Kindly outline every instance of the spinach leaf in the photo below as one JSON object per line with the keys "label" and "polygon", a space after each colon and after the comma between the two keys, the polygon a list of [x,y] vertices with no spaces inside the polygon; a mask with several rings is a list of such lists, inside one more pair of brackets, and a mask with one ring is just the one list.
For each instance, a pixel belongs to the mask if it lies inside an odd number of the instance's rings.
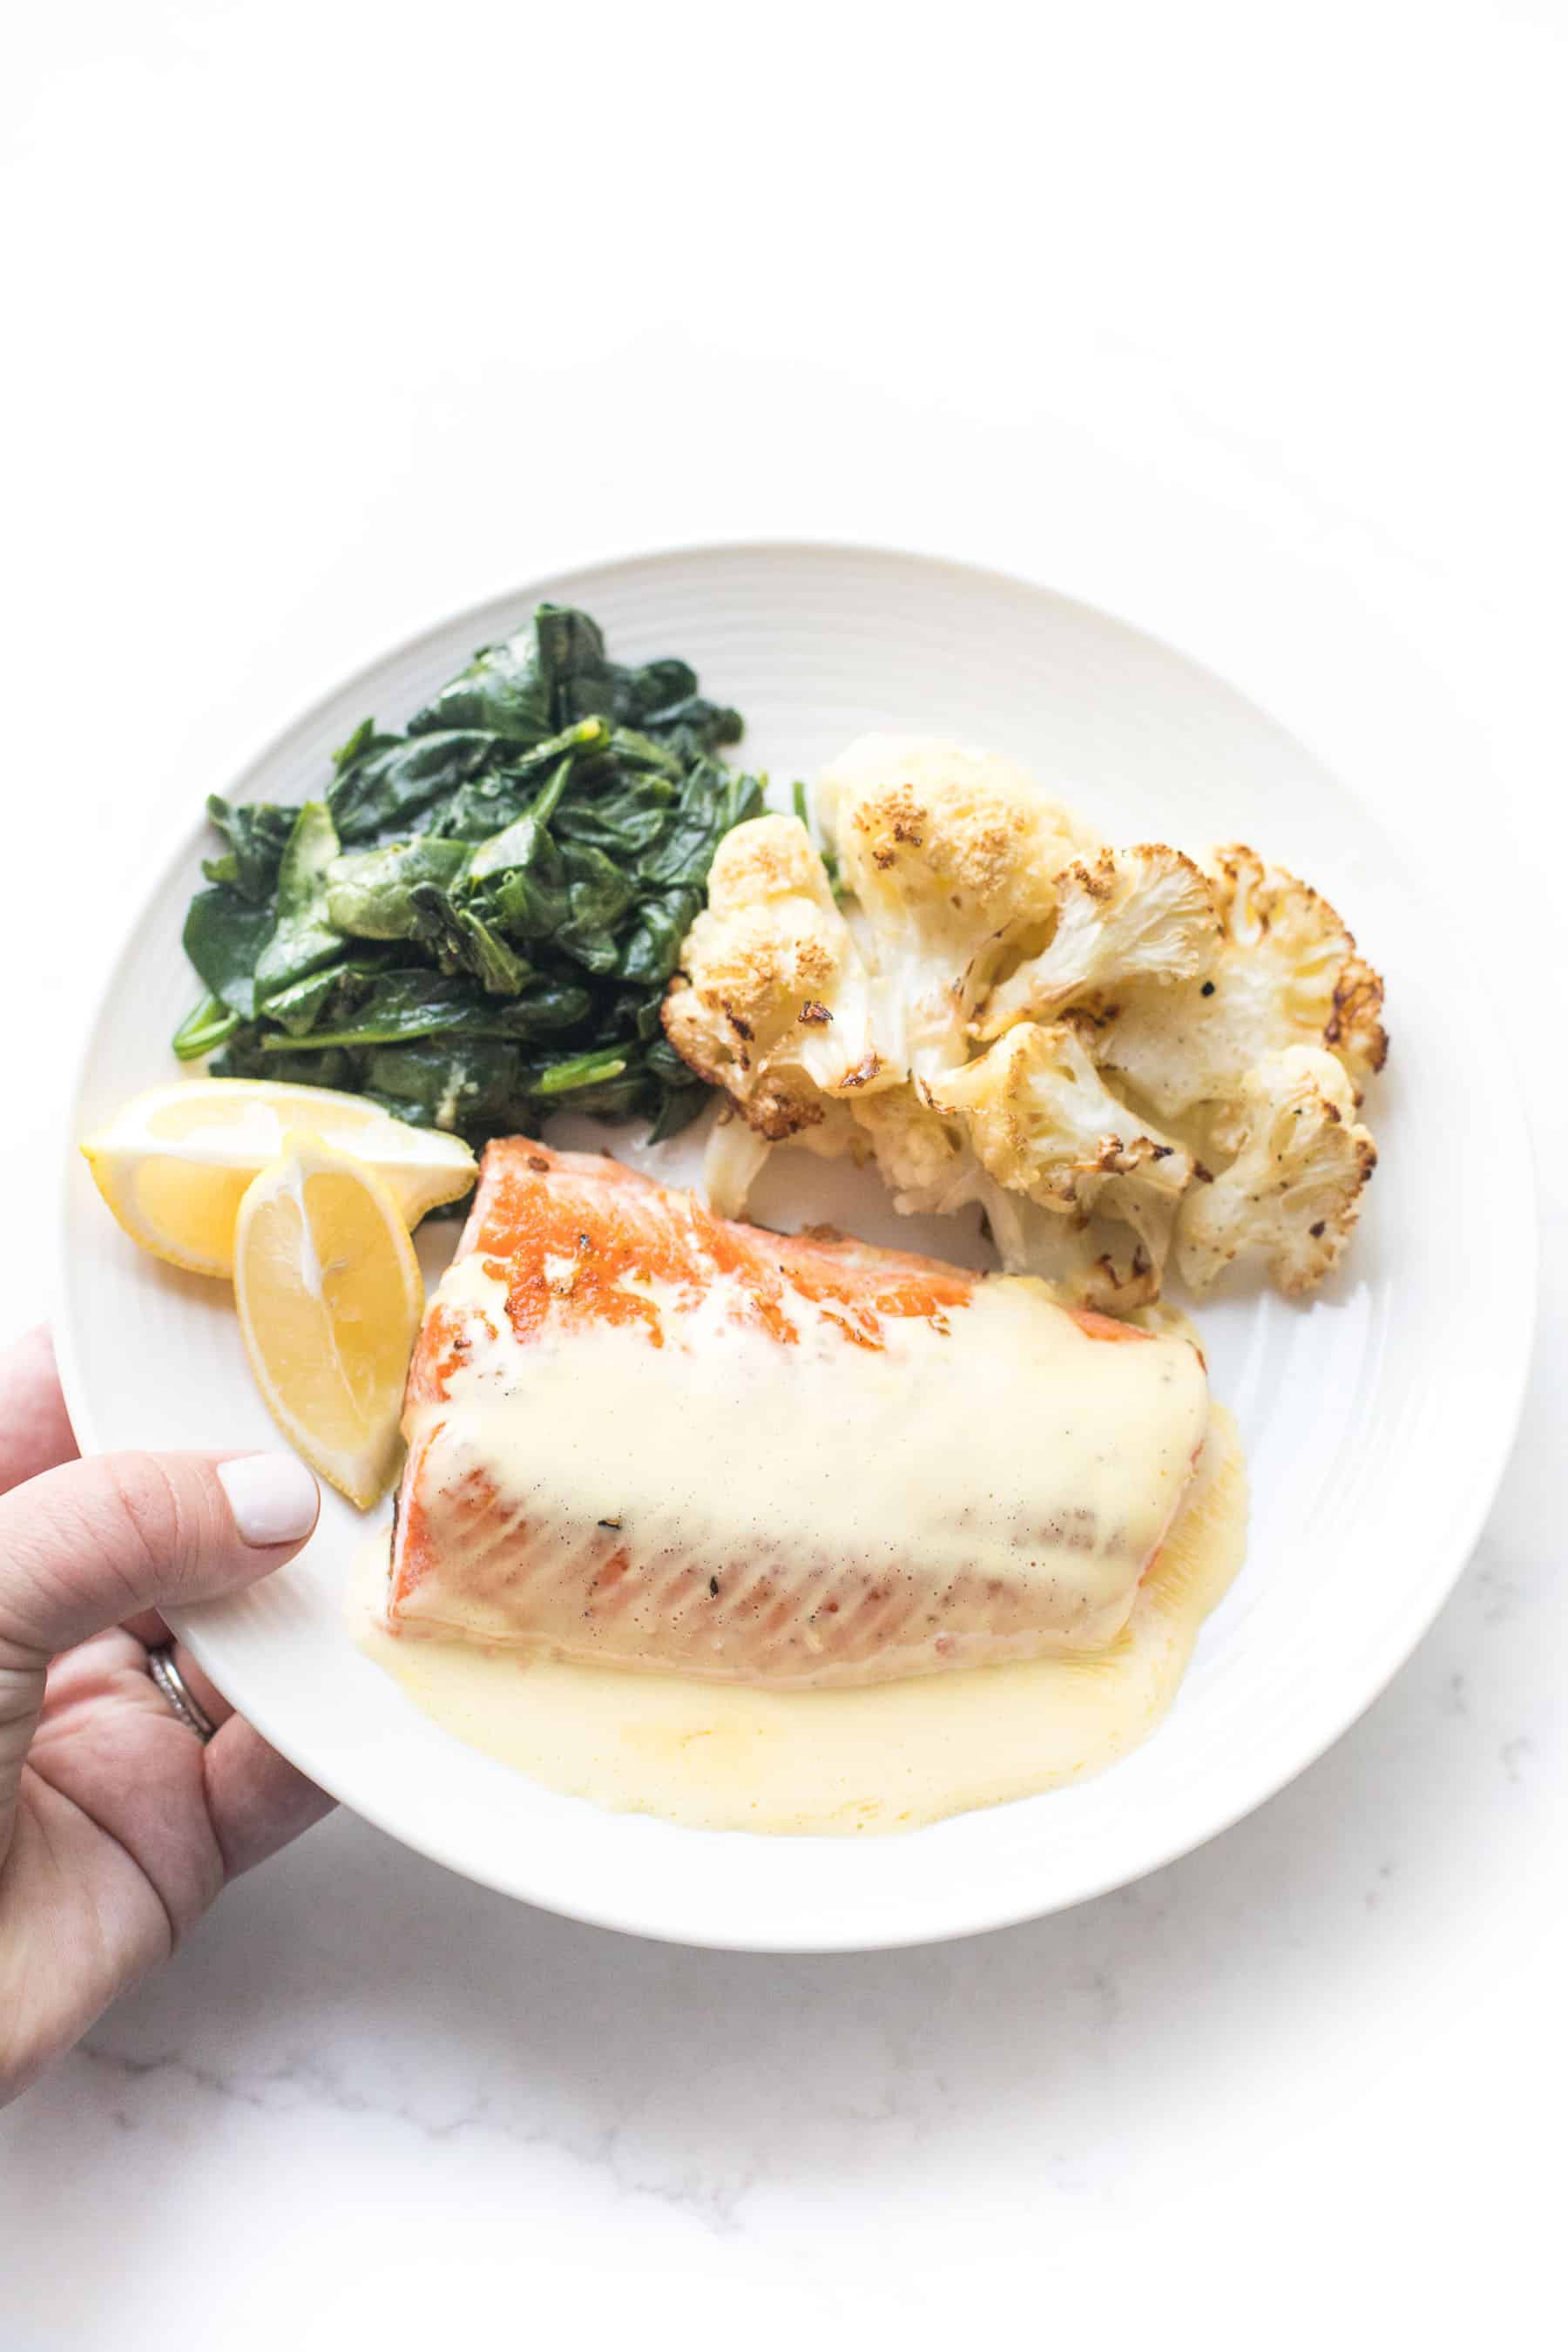
{"label": "spinach leaf", "polygon": [[762,813],[762,787],[756,777],[735,775],[715,761],[704,759],[692,767],[685,781],[679,803],[659,843],[639,861],[639,873],[645,882],[656,885],[676,884],[693,875],[705,878],[720,837],[735,824]]}
{"label": "spinach leaf", "polygon": [[[333,1016],[308,1039],[311,1047],[370,1045],[443,1032],[460,1034],[488,1024],[489,1006],[465,977],[416,969],[387,971],[357,1008],[340,1001]],[[293,1041],[285,1037],[263,1039],[264,1051],[286,1052]]]}
{"label": "spinach leaf", "polygon": [[363,729],[338,755],[338,768],[325,800],[341,841],[364,844],[410,830],[411,823],[477,774],[494,759],[497,748],[494,736],[476,730],[427,734],[414,740],[367,734]]}
{"label": "spinach leaf", "polygon": [[526,811],[474,848],[468,856],[459,890],[445,896],[429,891],[417,894],[416,915],[445,969],[471,968],[491,987],[503,984],[506,968],[497,951],[503,938],[524,943],[552,938],[563,946],[563,927],[572,912],[568,877],[548,826],[571,779],[573,761],[570,754],[558,763]]}
{"label": "spinach leaf", "polygon": [[308,803],[300,810],[280,863],[278,882],[276,923],[255,968],[256,1002],[258,1007],[279,990],[342,954],[342,938],[330,921],[327,906],[328,872],[338,853],[338,835],[325,803]]}
{"label": "spinach leaf", "polygon": [[272,931],[274,919],[270,906],[257,906],[230,885],[222,884],[195,894],[188,910],[182,938],[185,953],[212,995],[242,1019],[248,1020],[255,1011],[254,975],[258,961]]}
{"label": "spinach leaf", "polygon": [[567,880],[569,917],[556,930],[556,946],[594,972],[615,971],[619,959],[615,932],[637,897],[637,881],[598,849],[578,842],[569,842],[561,856]]}
{"label": "spinach leaf", "polygon": [[618,671],[606,658],[602,633],[590,616],[574,608],[541,604],[529,625],[505,642],[479,649],[467,669],[409,721],[409,733],[417,736],[440,728],[482,728],[509,740],[531,742],[585,717],[638,716],[670,700],[671,683],[690,694],[686,665],[671,665],[671,676],[642,684],[643,673]]}
{"label": "spinach leaf", "polygon": [[448,889],[468,863],[466,845],[426,835],[333,859],[327,877],[327,912],[332,926],[346,937],[382,940],[407,940],[416,936],[417,927],[412,896],[416,885],[428,882]]}
{"label": "spinach leaf", "polygon": [[305,1036],[326,1003],[342,991],[346,966],[341,960],[270,994],[266,1003],[267,1020],[280,1024],[290,1040]]}
{"label": "spinach leaf", "polygon": [[549,738],[529,750],[497,742],[496,757],[502,762],[460,789],[431,819],[427,829],[445,837],[474,842],[486,840],[531,810],[553,768],[570,754],[593,751],[609,734],[603,719],[592,718]]}
{"label": "spinach leaf", "polygon": [[617,769],[643,770],[663,775],[678,785],[684,773],[686,762],[650,735],[625,728],[617,728],[605,739],[601,758]]}
{"label": "spinach leaf", "polygon": [[539,861],[549,842],[548,825],[565,792],[574,767],[571,755],[561,760],[549,779],[529,806],[501,830],[479,843],[468,861],[468,879],[474,886],[515,869],[529,870]]}
{"label": "spinach leaf", "polygon": [[416,740],[443,730],[483,730],[488,735],[531,745],[554,731],[552,677],[541,660],[536,621],[505,643],[480,648],[466,669],[408,721],[408,733]]}
{"label": "spinach leaf", "polygon": [[694,760],[740,740],[744,728],[740,713],[693,694],[682,701],[649,714],[643,722],[644,729],[684,761]]}
{"label": "spinach leaf", "polygon": [[597,803],[576,802],[563,810],[553,829],[562,840],[574,840],[604,851],[608,856],[632,861],[659,842],[668,823],[668,801],[674,795],[651,789],[645,779],[638,787],[606,795]]}
{"label": "spinach leaf", "polygon": [[559,856],[549,844],[530,870],[518,866],[500,875],[485,887],[477,905],[479,911],[510,939],[524,943],[548,939],[558,931],[569,915],[569,899]]}
{"label": "spinach leaf", "polygon": [[456,919],[462,942],[463,967],[472,971],[488,992],[500,995],[517,995],[532,969],[474,908],[463,906],[458,909]]}
{"label": "spinach leaf", "polygon": [[612,665],[613,714],[618,721],[639,729],[676,753],[684,763],[741,739],[744,725],[738,711],[710,702],[699,694],[696,673],[685,662],[666,658],[632,669]]}
{"label": "spinach leaf", "polygon": [[662,990],[678,968],[681,941],[702,906],[703,895],[701,888],[684,888],[645,897],[620,947],[616,968],[619,978],[643,988]]}
{"label": "spinach leaf", "polygon": [[216,793],[208,796],[206,806],[207,818],[230,844],[226,854],[204,862],[203,872],[209,883],[231,885],[254,904],[269,902],[276,888],[279,864],[299,812],[297,808],[265,803],[232,804]]}
{"label": "spinach leaf", "polygon": [[441,971],[447,974],[470,973],[489,992],[499,994],[516,994],[532,968],[479,912],[432,884],[420,884],[411,893],[417,941],[426,949]]}
{"label": "spinach leaf", "polygon": [[538,663],[542,673],[548,680],[554,722],[558,727],[591,716],[609,717],[613,709],[613,681],[601,629],[587,614],[574,608],[546,603],[538,607],[533,619]]}
{"label": "spinach leaf", "polygon": [[685,662],[670,656],[635,668],[612,666],[612,710],[616,720],[635,727],[641,727],[652,714],[681,703],[697,692],[697,673]]}
{"label": "spinach leaf", "polygon": [[[341,1091],[357,1091],[358,1066],[354,1056],[334,1050],[268,1051],[268,1044],[277,1035],[258,1024],[242,1025],[220,1054],[208,1064],[212,1074],[218,1076],[257,1078],[287,1083],[317,1086]],[[277,1042],[286,1046],[289,1041],[282,1038]]]}
{"label": "spinach leaf", "polygon": [[[528,750],[493,738],[492,763],[418,820],[418,830],[444,838],[477,844],[506,827],[531,806],[553,765],[569,751],[576,747],[578,730],[565,730]],[[589,721],[584,729],[590,741],[595,738],[603,722]]]}
{"label": "spinach leaf", "polygon": [[[582,1021],[591,1005],[584,988],[552,981],[537,983],[505,1002],[498,1002],[464,973],[445,974],[420,968],[368,970],[362,966],[318,976],[326,984],[316,1003],[317,1025],[281,1037],[263,1036],[260,1051],[288,1053],[298,1039],[312,1048],[368,1046],[437,1034],[527,1039],[573,1026]],[[293,993],[300,1005],[316,982],[308,980]],[[267,1007],[269,1020],[279,999]]]}
{"label": "spinach leaf", "polygon": [[[677,1135],[700,1115],[710,1089],[700,1080],[666,1089],[649,1130],[648,1140],[653,1143],[668,1140]],[[688,1072],[689,1081],[693,1074]]]}
{"label": "spinach leaf", "polygon": [[363,1090],[386,1108],[415,1124],[442,1128],[479,1140],[518,1126],[521,1102],[518,1048],[495,1041],[434,1037],[423,1042],[383,1048],[368,1055]]}
{"label": "spinach leaf", "polygon": [[496,1014],[497,1024],[506,1034],[530,1038],[583,1026],[592,1010],[592,997],[586,989],[572,980],[551,979],[532,982],[519,997]]}

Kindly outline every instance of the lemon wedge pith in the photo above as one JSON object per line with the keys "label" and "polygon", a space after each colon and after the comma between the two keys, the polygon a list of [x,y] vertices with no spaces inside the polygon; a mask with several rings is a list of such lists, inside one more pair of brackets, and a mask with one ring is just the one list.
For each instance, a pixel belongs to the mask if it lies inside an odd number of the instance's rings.
{"label": "lemon wedge pith", "polygon": [[174,1082],[136,1097],[81,1146],[100,1191],[122,1230],[150,1253],[191,1271],[224,1277],[233,1273],[235,1224],[245,1192],[258,1172],[277,1160],[290,1131],[306,1129],[370,1167],[386,1184],[408,1229],[434,1206],[459,1198],[473,1183],[477,1167],[470,1149],[455,1136],[410,1125],[363,1098],[321,1088],[263,1081],[202,1078]]}
{"label": "lemon wedge pith", "polygon": [[423,1308],[423,1284],[400,1204],[376,1171],[314,1135],[290,1135],[282,1157],[254,1178],[241,1200],[233,1240],[236,1298],[246,1350],[261,1393],[279,1426],[314,1469],[361,1507],[367,1508],[384,1492],[396,1469],[404,1384]]}

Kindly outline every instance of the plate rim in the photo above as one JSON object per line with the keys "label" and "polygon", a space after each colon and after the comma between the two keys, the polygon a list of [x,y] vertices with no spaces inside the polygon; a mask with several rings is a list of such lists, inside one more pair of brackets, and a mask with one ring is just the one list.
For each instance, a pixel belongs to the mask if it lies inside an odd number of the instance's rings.
{"label": "plate rim", "polygon": [[[1471,1467],[1469,1504],[1442,1551],[1451,1564],[1397,1612],[1372,1663],[1338,1687],[1351,1694],[1331,1707],[1286,1769],[1270,1764],[1198,1829],[1175,1828],[1133,1864],[1116,1863],[1062,1896],[1035,1900],[1001,1891],[990,1904],[969,1900],[961,1925],[905,1922],[877,1935],[862,1926],[836,1935],[829,1924],[798,1935],[696,1934],[650,1921],[614,1901],[569,1901],[521,1884],[527,1873],[455,1861],[423,1834],[393,1819],[361,1790],[347,1797],[318,1766],[299,1761],[268,1706],[243,1710],[260,1734],[346,1809],[426,1860],[508,1897],[586,1925],[673,1946],[795,1956],[904,1948],[965,1938],[1068,1910],[1138,1882],[1206,1845],[1280,1794],[1335,1746],[1388,1688],[1451,1598],[1475,1551],[1517,1441],[1531,1369],[1539,1315],[1540,1206],[1537,1160],[1512,1049],[1504,1047],[1505,1087],[1493,1097],[1491,1124],[1506,1108],[1516,1166],[1523,1172],[1510,1242],[1511,1282],[1499,1297],[1511,1308],[1510,1377],[1502,1410],[1493,1412],[1487,1458]],[[227,790],[240,794],[288,744],[363,682],[500,604],[529,604],[561,580],[712,558],[832,557],[894,562],[1054,599],[1144,641],[1195,669],[1311,754],[1311,741],[1201,653],[1122,612],[1036,573],[916,546],[806,532],[790,537],[736,534],[673,544],[635,545],[488,593],[407,631],[320,692],[262,739],[234,769]],[[68,1415],[82,1453],[99,1450],[92,1408],[66,1305],[81,1098],[101,1012],[153,898],[193,857],[203,836],[200,818],[163,828],[126,895],[128,912],[100,954],[89,1013],[71,1057],[54,1233],[50,1327]],[[203,1624],[177,1609],[165,1619],[205,1666]],[[1422,840],[1405,845],[1412,873],[1424,877],[1432,857]],[[1326,760],[1328,772],[1365,814],[1364,795]]]}

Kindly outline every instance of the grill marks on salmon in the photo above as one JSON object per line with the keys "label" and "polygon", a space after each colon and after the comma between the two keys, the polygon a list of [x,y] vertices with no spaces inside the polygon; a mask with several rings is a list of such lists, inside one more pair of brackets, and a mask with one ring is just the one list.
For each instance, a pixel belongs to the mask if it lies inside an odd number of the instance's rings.
{"label": "grill marks on salmon", "polygon": [[1207,1419],[1204,1370],[1189,1345],[1055,1306],[1038,1283],[986,1276],[820,1233],[784,1236],[713,1217],[703,1204],[605,1159],[555,1152],[521,1139],[490,1145],[458,1255],[431,1304],[410,1371],[404,1423],[410,1452],[400,1496],[386,1612],[393,1632],[447,1633],[604,1664],[786,1686],[856,1683],[1096,1646],[1115,1636],[1184,1488]]}

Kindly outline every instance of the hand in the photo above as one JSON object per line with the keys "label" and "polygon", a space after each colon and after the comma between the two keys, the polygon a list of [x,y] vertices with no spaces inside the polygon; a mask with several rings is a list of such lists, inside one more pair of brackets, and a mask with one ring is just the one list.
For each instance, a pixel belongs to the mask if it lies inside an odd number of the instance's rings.
{"label": "hand", "polygon": [[320,1504],[314,1482],[293,1455],[122,1454],[78,1460],[46,1333],[38,1331],[0,1360],[0,2105],[72,2044],[116,1995],[165,1957],[230,1878],[267,1857],[326,1811],[331,1802],[230,1709],[182,1649],[175,1659],[196,1701],[218,1730],[206,1745],[175,1716],[145,1669],[148,1647],[170,1639],[156,1608],[236,1591],[289,1559],[313,1528]]}

